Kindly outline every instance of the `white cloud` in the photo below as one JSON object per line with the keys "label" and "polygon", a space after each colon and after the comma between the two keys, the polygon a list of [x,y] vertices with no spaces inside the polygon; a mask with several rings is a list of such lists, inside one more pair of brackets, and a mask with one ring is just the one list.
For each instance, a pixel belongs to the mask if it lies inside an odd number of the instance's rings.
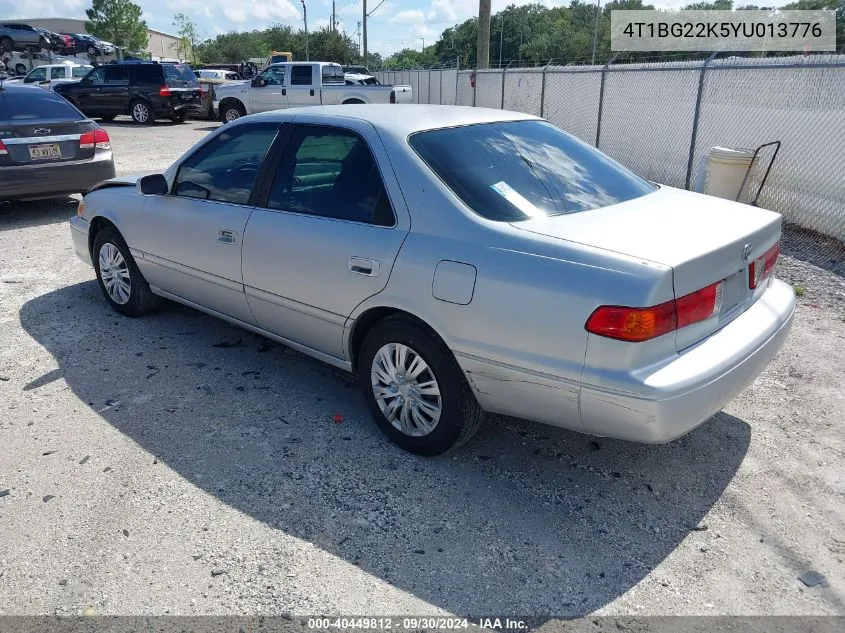
{"label": "white cloud", "polygon": [[248,18],[247,10],[239,6],[234,6],[230,7],[226,7],[223,11],[225,16],[231,21],[238,24],[246,22]]}
{"label": "white cloud", "polygon": [[414,9],[415,10],[407,10],[401,11],[391,17],[389,21],[393,23],[404,24],[415,24],[425,22],[426,16],[423,11]]}

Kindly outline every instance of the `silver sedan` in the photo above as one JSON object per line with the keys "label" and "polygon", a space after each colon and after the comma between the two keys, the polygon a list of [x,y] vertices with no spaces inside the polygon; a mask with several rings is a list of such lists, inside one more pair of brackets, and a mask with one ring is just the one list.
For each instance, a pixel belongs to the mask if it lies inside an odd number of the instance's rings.
{"label": "silver sedan", "polygon": [[162,296],[215,315],[358,375],[363,395],[378,426],[399,446],[419,454],[439,454],[466,441],[478,428],[486,411],[516,416],[588,433],[650,443],[667,442],[692,430],[747,387],[780,348],[792,322],[795,299],[791,287],[773,278],[782,222],[777,213],[648,182],[598,151],[542,119],[519,113],[463,107],[352,105],[287,110],[246,117],[207,136],[162,174],[108,181],[87,194],[70,226],[77,255],[92,264],[106,300],[120,313],[134,317],[153,309]]}

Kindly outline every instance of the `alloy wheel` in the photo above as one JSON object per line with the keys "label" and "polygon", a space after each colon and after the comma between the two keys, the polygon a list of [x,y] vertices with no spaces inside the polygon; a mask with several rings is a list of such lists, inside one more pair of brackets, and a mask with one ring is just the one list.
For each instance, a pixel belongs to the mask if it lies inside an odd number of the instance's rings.
{"label": "alloy wheel", "polygon": [[149,118],[149,109],[145,104],[141,103],[136,103],[133,107],[133,118],[137,121],[141,123],[145,123]]}

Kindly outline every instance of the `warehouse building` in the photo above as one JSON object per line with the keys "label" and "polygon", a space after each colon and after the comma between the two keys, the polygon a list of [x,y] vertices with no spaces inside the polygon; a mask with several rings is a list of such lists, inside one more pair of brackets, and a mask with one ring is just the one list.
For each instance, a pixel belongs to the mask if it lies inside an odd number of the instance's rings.
{"label": "warehouse building", "polygon": [[[148,28],[149,39],[146,47],[141,52],[148,52],[153,60],[181,60],[178,48],[179,42],[178,36],[172,35]],[[6,23],[24,23],[32,26],[44,28],[57,33],[87,33],[85,26],[86,20],[67,18],[34,18],[31,19],[6,20]]]}

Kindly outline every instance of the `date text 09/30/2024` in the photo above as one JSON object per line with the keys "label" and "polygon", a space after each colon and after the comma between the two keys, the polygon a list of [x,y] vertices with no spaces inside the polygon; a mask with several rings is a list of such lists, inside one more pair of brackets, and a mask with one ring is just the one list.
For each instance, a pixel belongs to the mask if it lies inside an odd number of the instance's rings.
{"label": "date text 09/30/2024", "polygon": [[523,620],[516,618],[485,617],[473,618],[449,617],[402,617],[398,618],[382,617],[320,617],[316,618],[308,618],[307,624],[309,629],[366,630],[454,630],[476,627],[489,630],[508,631],[526,630],[529,625]]}

